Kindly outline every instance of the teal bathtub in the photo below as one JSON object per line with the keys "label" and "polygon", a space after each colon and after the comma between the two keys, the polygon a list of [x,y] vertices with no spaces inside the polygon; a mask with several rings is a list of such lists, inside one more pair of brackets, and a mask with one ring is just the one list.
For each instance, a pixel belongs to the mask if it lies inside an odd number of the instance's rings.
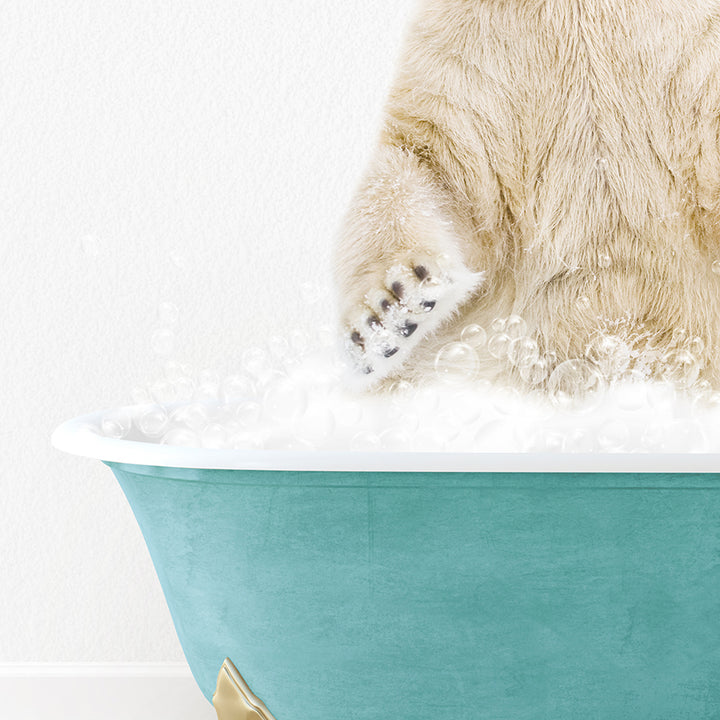
{"label": "teal bathtub", "polygon": [[217,711],[221,718],[295,720],[594,720],[707,720],[720,718],[720,471],[717,455],[505,455],[393,453],[338,453],[196,450],[101,438],[86,429],[90,416],[61,426],[53,439],[58,448],[104,460],[118,479],[143,532],[189,665],[202,692],[211,700],[224,659],[229,657],[245,682],[251,710]]}

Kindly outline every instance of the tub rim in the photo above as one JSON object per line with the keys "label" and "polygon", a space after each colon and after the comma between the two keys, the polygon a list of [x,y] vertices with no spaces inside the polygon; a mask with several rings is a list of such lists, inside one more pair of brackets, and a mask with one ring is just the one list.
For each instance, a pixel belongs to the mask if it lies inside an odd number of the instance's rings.
{"label": "tub rim", "polygon": [[[75,455],[128,465],[217,470],[321,471],[342,472],[488,472],[555,473],[720,473],[720,453],[523,453],[359,451],[244,450],[179,447],[139,441],[105,437],[95,431],[103,415],[112,410],[106,409],[82,415],[62,423],[52,434],[51,443],[56,449]],[[120,409],[132,411],[134,406],[128,406]]]}

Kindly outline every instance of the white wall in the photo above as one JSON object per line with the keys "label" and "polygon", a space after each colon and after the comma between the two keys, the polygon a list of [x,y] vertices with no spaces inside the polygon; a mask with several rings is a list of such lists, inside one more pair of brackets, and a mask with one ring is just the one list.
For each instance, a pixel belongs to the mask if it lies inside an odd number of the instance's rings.
{"label": "white wall", "polygon": [[412,0],[284,0],[182,1],[12,0],[4,3],[0,23],[0,651],[0,663],[180,662],[183,658],[144,544],[117,484],[102,463],[61,454],[49,446],[50,431],[63,420],[98,408],[130,403],[130,387],[157,377],[162,363],[150,350],[158,302],[168,300],[180,307],[179,356],[198,368],[237,354],[257,339],[322,322],[326,309],[304,306],[297,293],[300,281],[327,275],[329,245],[373,143]]}

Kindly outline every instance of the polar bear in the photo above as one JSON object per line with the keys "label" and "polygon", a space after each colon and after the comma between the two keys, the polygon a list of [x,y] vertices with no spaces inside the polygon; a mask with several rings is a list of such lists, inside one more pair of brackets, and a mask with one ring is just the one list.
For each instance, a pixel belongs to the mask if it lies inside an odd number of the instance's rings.
{"label": "polar bear", "polygon": [[[548,372],[567,359],[585,357],[598,335],[632,350],[630,365],[650,376],[688,366],[688,352],[698,379],[717,383],[720,366],[720,0],[424,0],[408,32],[400,65],[387,101],[376,150],[341,226],[333,261],[343,341],[359,377],[369,386],[385,385],[397,378],[423,378],[440,348],[459,337],[464,327],[476,324],[488,329],[495,317],[520,316]],[[483,372],[490,377],[502,371],[518,376],[518,368],[487,355]],[[543,372],[530,382],[540,383],[548,374]]]}

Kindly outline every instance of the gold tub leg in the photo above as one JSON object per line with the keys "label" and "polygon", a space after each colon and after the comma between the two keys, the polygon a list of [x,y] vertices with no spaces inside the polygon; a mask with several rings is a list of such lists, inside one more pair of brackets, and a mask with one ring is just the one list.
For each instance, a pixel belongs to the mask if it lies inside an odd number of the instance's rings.
{"label": "gold tub leg", "polygon": [[213,704],[217,712],[218,720],[275,720],[262,701],[254,695],[230,659],[226,658],[219,673],[215,692],[213,696]]}

